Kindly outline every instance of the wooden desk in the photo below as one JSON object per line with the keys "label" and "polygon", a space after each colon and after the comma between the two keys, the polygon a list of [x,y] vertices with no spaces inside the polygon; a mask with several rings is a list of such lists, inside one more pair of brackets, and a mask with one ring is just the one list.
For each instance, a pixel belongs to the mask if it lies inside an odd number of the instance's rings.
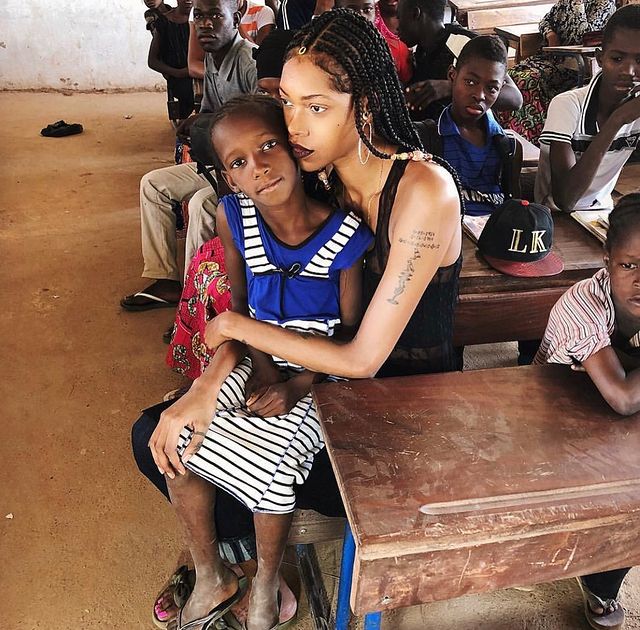
{"label": "wooden desk", "polygon": [[518,141],[522,148],[522,167],[525,168],[537,167],[539,161],[540,149],[528,140],[512,129],[504,129],[505,133]]}
{"label": "wooden desk", "polygon": [[455,315],[454,340],[457,345],[466,345],[542,338],[551,308],[562,294],[577,281],[589,277],[604,264],[602,247],[598,240],[590,234],[568,215],[554,212],[554,249],[563,259],[565,266],[564,272],[555,276],[536,278],[518,278],[506,275],[492,269],[479,255],[475,244],[465,236],[463,240],[463,266],[460,278],[460,296]]}
{"label": "wooden desk", "polygon": [[539,50],[543,42],[542,36],[539,32],[538,23],[519,24],[508,26],[498,26],[494,27],[494,33],[506,41],[509,46],[515,49],[515,62],[517,63],[522,59],[527,57]]}
{"label": "wooden desk", "polygon": [[531,366],[514,368],[314,385],[326,442],[355,541],[355,559],[352,574],[351,609],[357,614],[409,606],[462,595],[576,576],[640,563],[640,413],[628,419],[617,415],[605,403],[585,373],[574,372],[565,366]]}
{"label": "wooden desk", "polygon": [[538,23],[555,3],[548,0],[449,0],[453,19],[472,30],[492,29],[496,26],[529,23],[534,22]]}

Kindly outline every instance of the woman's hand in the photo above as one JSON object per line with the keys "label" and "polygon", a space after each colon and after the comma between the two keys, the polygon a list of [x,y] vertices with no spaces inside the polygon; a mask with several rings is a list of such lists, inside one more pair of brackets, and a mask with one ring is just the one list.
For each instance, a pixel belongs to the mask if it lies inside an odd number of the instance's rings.
{"label": "woman's hand", "polygon": [[[178,474],[185,474],[186,470],[183,464],[199,447],[215,413],[217,402],[218,389],[199,387],[197,379],[189,391],[161,414],[159,422],[149,441],[149,446],[154,460],[161,474],[165,474],[172,479]],[[194,434],[192,439],[182,456],[182,462],[178,456],[177,448],[180,432],[186,427],[190,428]]]}
{"label": "woman's hand", "polygon": [[232,339],[228,332],[230,326],[237,314],[232,311],[227,311],[218,315],[207,324],[205,330],[205,344],[211,351],[215,350],[222,344]]}

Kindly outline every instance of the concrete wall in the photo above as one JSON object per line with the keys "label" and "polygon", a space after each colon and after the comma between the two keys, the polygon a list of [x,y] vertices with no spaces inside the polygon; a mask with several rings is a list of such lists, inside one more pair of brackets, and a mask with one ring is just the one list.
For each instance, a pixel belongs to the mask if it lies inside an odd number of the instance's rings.
{"label": "concrete wall", "polygon": [[141,0],[5,0],[0,3],[0,89],[37,89],[74,90],[153,89],[164,85],[163,77],[148,68],[146,62],[150,39],[143,17],[145,6]]}

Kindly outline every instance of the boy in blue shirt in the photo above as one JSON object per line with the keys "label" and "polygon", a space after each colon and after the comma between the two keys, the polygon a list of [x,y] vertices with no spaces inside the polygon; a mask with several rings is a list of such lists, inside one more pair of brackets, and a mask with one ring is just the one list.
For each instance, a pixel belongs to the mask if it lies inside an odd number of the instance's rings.
{"label": "boy in blue shirt", "polygon": [[522,158],[521,144],[507,136],[490,109],[495,102],[505,81],[507,64],[507,51],[501,40],[495,36],[479,36],[468,41],[462,49],[455,65],[450,67],[448,77],[452,85],[452,102],[443,111],[437,123],[438,138],[428,144],[431,151],[440,155],[456,169],[461,181],[467,216],[488,215],[507,198],[520,196],[519,180]]}

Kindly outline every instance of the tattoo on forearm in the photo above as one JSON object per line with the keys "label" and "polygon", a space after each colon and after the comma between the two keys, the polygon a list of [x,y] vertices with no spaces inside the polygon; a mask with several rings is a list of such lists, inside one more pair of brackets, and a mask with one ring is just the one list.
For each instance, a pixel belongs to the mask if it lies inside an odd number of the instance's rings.
{"label": "tattoo on forearm", "polygon": [[413,247],[413,252],[407,261],[405,268],[399,275],[397,285],[394,290],[392,297],[386,301],[393,305],[399,305],[398,298],[404,291],[408,282],[411,280],[415,272],[415,261],[422,257],[421,250],[426,249],[440,249],[440,244],[435,242],[435,235],[433,232],[415,229],[408,238],[400,238],[399,242],[409,245]]}

